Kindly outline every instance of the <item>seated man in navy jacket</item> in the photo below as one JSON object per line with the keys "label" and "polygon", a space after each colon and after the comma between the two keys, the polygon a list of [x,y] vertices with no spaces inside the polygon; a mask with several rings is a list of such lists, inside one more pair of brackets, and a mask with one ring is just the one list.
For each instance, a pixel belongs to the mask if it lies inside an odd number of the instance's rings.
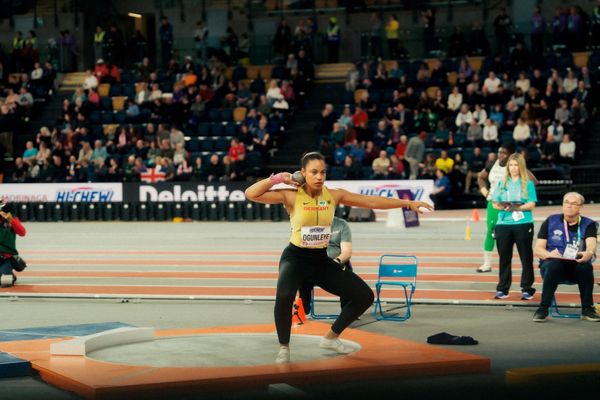
{"label": "seated man in navy jacket", "polygon": [[562,214],[550,215],[543,223],[539,232],[535,247],[535,255],[541,259],[540,266],[543,278],[543,291],[540,306],[534,314],[533,321],[538,322],[544,322],[548,316],[548,311],[559,283],[566,280],[577,282],[579,287],[582,311],[581,318],[590,321],[599,322],[600,318],[593,306],[593,295],[594,279],[592,263],[596,257],[597,236],[598,226],[596,222],[581,215],[583,205],[585,201],[583,196],[575,192],[569,192],[563,196]]}

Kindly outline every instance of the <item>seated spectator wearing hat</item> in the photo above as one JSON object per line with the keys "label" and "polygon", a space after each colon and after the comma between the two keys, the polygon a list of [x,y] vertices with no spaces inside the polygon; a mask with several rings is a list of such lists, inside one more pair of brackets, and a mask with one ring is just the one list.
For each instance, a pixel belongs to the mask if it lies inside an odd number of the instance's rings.
{"label": "seated spectator wearing hat", "polygon": [[593,297],[594,277],[592,264],[596,257],[598,224],[589,218],[582,216],[582,211],[585,200],[583,196],[576,192],[569,192],[563,196],[562,214],[555,214],[548,217],[541,225],[535,247],[535,255],[541,259],[540,266],[544,277],[541,303],[532,320],[538,322],[544,322],[548,316],[548,311],[554,297],[558,284],[566,280],[577,282],[580,294],[582,311],[581,318],[589,321],[600,322],[600,316],[595,311],[593,305]]}
{"label": "seated spectator wearing hat", "polygon": [[103,59],[98,59],[93,73],[96,77],[99,83],[104,83],[108,80],[109,72],[108,68]]}

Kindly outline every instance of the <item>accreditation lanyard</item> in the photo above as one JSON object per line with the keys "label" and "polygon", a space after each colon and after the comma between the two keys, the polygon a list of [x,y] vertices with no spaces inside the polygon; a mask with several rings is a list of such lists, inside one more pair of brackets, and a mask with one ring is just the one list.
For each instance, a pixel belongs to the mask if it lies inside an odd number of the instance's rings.
{"label": "accreditation lanyard", "polygon": [[[563,218],[564,230],[566,238],[566,243],[570,245],[570,239],[569,232],[566,220]],[[577,228],[577,244],[579,244],[581,240],[581,233],[580,228],[581,216],[578,217]]]}

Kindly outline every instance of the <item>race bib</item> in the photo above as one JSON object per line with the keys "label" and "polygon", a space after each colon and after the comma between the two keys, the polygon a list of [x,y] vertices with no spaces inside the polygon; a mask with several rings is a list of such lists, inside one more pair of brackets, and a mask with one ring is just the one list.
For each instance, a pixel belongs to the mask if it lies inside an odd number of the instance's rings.
{"label": "race bib", "polygon": [[564,258],[569,259],[575,260],[577,256],[578,251],[578,247],[577,246],[572,244],[568,244],[566,247],[564,252],[563,255]]}
{"label": "race bib", "polygon": [[523,219],[524,219],[524,213],[520,211],[515,211],[512,213],[512,217],[515,222],[517,222]]}
{"label": "race bib", "polygon": [[331,226],[307,226],[301,228],[301,243],[303,247],[323,248],[327,247],[331,237]]}

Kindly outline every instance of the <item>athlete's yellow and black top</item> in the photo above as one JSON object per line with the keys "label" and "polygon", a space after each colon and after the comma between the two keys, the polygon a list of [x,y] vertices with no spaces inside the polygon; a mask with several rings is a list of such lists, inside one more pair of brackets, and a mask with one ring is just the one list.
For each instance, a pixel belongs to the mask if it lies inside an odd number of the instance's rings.
{"label": "athlete's yellow and black top", "polygon": [[321,194],[316,198],[310,197],[302,187],[298,188],[293,211],[290,216],[291,226],[291,235],[290,242],[297,247],[314,249],[321,248],[327,248],[331,235],[331,227],[336,207],[334,198],[324,185]]}

